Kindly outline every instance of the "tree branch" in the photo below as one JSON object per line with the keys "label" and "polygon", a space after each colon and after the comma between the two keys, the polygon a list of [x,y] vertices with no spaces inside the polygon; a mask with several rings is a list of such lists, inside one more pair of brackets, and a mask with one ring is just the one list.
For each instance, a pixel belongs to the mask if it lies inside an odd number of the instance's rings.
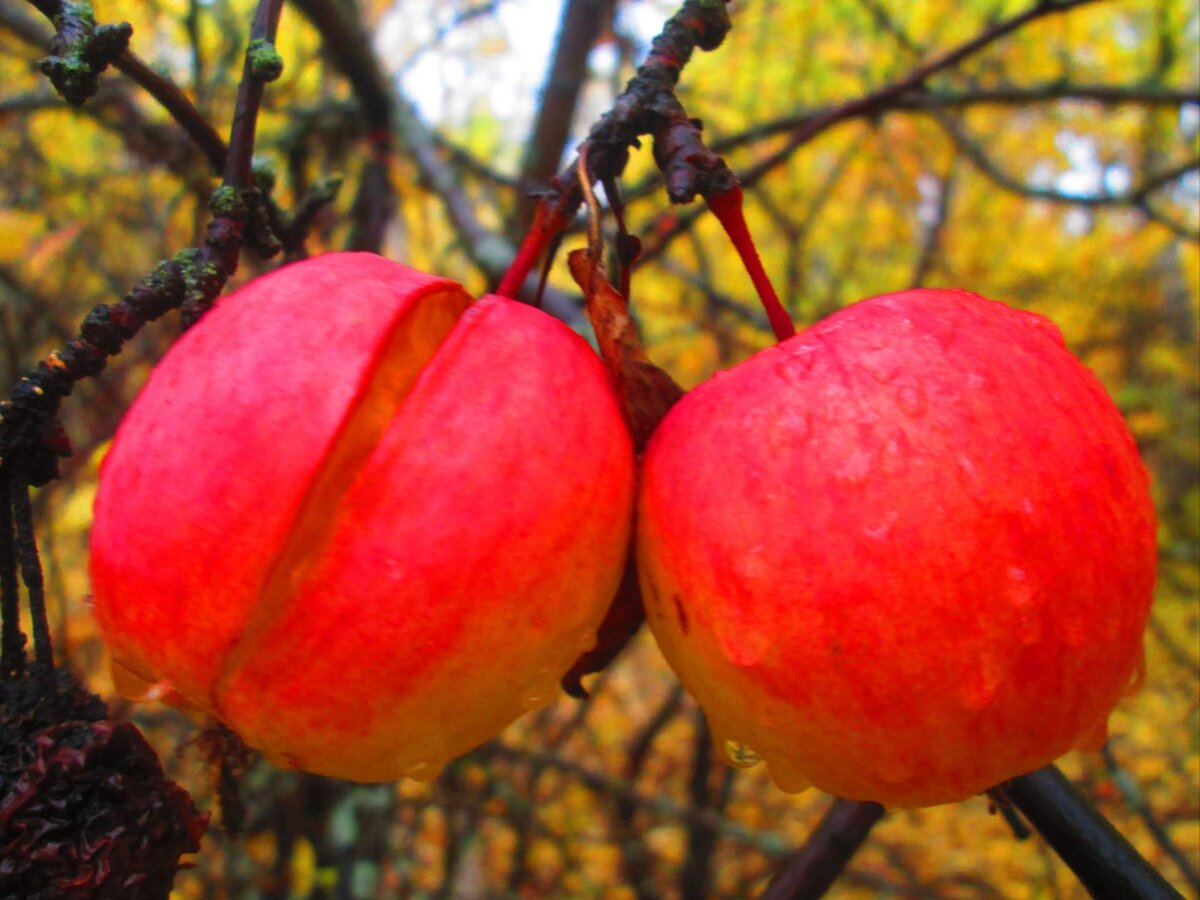
{"label": "tree branch", "polygon": [[[1131,105],[1154,108],[1178,107],[1191,103],[1200,103],[1200,88],[1178,89],[1153,85],[1133,85],[1074,84],[1064,81],[1028,87],[1011,86],[955,91],[926,91],[922,87],[896,98],[888,107],[888,111],[959,110],[984,106],[1009,106],[1024,107],[1036,104],[1066,102],[1090,103],[1105,107]],[[760,123],[711,143],[714,151],[724,153],[809,126],[813,121],[830,115],[841,107],[832,105],[809,110]],[[857,112],[848,118],[863,118],[879,114],[869,109]]]}
{"label": "tree branch", "polygon": [[744,185],[753,184],[787,158],[799,148],[827,129],[843,121],[865,115],[874,115],[890,109],[909,92],[922,89],[927,79],[940,72],[952,68],[1000,39],[1041,18],[1066,12],[1078,7],[1102,1],[1098,0],[1040,0],[1022,12],[991,26],[961,45],[913,69],[904,77],[876,90],[815,115],[793,129],[786,145],[746,171],[740,178]]}
{"label": "tree branch", "polygon": [[1101,751],[1108,771],[1126,803],[1142,820],[1159,846],[1176,865],[1193,892],[1200,894],[1200,873],[1188,857],[1171,838],[1164,825],[1155,815],[1145,797],[1131,777],[1119,764],[1110,746],[1106,745]]}
{"label": "tree branch", "polygon": [[263,91],[263,74],[253,51],[257,42],[273,42],[283,0],[260,0],[255,16],[232,128],[223,184],[210,201],[213,213],[202,247],[189,249],[162,263],[117,304],[97,306],[83,322],[77,338],[44,359],[13,388],[11,399],[0,404],[0,463],[27,456],[23,469],[32,485],[42,485],[58,476],[57,457],[69,455],[71,448],[56,419],[60,401],[71,393],[75,382],[103,371],[108,357],[117,354],[125,342],[144,325],[176,307],[183,309],[185,326],[204,313],[237,267],[240,250],[247,236],[262,241],[265,230],[261,200],[253,186],[250,168],[256,118]]}
{"label": "tree branch", "polygon": [[[46,32],[35,22],[10,10],[6,4],[0,7],[0,21],[25,42],[41,48],[52,41],[56,54],[43,61],[43,68],[68,101],[80,105],[99,90],[99,76],[109,63],[125,74],[157,100],[207,157],[214,171],[221,172],[226,152],[224,142],[187,96],[173,83],[153,70],[125,46],[132,31],[128,26],[96,26],[90,15],[80,14],[81,6],[60,0],[36,0],[34,4],[58,29],[57,33]],[[102,30],[116,28],[125,38],[117,53],[107,47],[115,38],[96,38],[95,34],[113,34]],[[102,46],[101,50],[89,49],[98,41]]]}
{"label": "tree branch", "polygon": [[[737,174],[737,180],[745,187],[751,186],[788,160],[798,149],[837,124],[857,118],[879,115],[895,107],[907,94],[923,89],[925,82],[934,75],[955,66],[1003,38],[1036,20],[1103,0],[1039,0],[1020,13],[991,25],[969,40],[925,63],[916,66],[905,76],[864,95],[812,113],[789,130],[790,137],[782,147]],[[674,224],[659,234],[656,240],[645,247],[640,261],[644,263],[663,254],[672,241],[692,226],[703,210],[689,210],[678,216]],[[721,144],[714,144],[714,149],[720,152]]]}
{"label": "tree branch", "polygon": [[370,38],[363,23],[355,12],[358,6],[329,0],[294,0],[294,5],[314,26],[321,35],[323,51],[337,70],[346,77],[363,110],[369,129],[390,129],[395,96],[371,47]]}
{"label": "tree branch", "polygon": [[[564,8],[551,64],[541,91],[541,99],[520,172],[520,182],[533,189],[546,188],[556,173],[568,139],[570,128],[586,76],[588,55],[600,36],[611,27],[616,0],[568,0]],[[518,233],[523,233],[532,224],[536,198],[523,193],[518,206],[516,224]]]}
{"label": "tree branch", "polygon": [[1090,207],[1139,206],[1145,203],[1150,195],[1200,167],[1200,156],[1147,176],[1142,183],[1122,193],[1075,194],[1052,188],[1046,188],[1029,185],[1001,169],[987,154],[981,145],[970,137],[962,127],[943,116],[938,116],[938,122],[966,158],[984,175],[1004,190],[1032,199],[1055,203]]}
{"label": "tree branch", "polygon": [[639,146],[642,135],[653,135],[655,162],[662,171],[671,203],[688,202],[698,193],[707,198],[720,195],[728,197],[738,185],[722,159],[707,148],[700,135],[700,121],[689,118],[674,93],[681,71],[697,48],[708,51],[720,46],[731,25],[724,0],[686,0],[680,10],[666,22],[661,33],[654,39],[648,56],[611,109],[591,129],[573,162],[552,181],[552,190],[541,200],[541,211],[496,290],[501,295],[512,296],[550,244],[557,239],[585,198],[579,175],[585,171],[590,185],[601,182],[611,194],[628,161],[630,148]]}
{"label": "tree branch", "polygon": [[1116,900],[1175,900],[1182,897],[1128,842],[1107,820],[1092,809],[1057,768],[1052,765],[1035,772],[1009,781],[1000,788],[1076,875],[1087,890],[1095,897]]}
{"label": "tree branch", "polygon": [[938,190],[937,205],[933,221],[927,224],[918,259],[911,281],[911,286],[915,288],[923,287],[936,261],[943,233],[949,218],[951,200],[956,182],[960,158],[956,155],[952,161],[948,172],[941,178],[937,179]]}
{"label": "tree branch", "polygon": [[169,113],[204,154],[215,173],[223,170],[227,154],[225,142],[179,87],[153,70],[131,51],[127,50],[115,59],[112,64],[150,94]]}
{"label": "tree branch", "polygon": [[884,816],[884,809],[880,804],[839,799],[834,799],[829,809],[805,844],[787,860],[759,900],[806,900],[819,897],[834,883],[874,826]]}

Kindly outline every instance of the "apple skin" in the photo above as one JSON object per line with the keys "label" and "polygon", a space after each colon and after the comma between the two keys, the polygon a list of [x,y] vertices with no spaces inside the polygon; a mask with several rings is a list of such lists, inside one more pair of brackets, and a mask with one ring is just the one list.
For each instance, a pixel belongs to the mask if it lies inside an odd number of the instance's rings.
{"label": "apple skin", "polygon": [[667,660],[704,708],[725,756],[739,743],[764,759],[775,783],[792,792],[811,784],[841,797],[911,808],[955,801],[1047,764],[1072,748],[1099,748],[1110,711],[1143,670],[1143,635],[1156,574],[1155,517],[1146,473],[1125,423],[1095,377],[1066,350],[1062,336],[1050,321],[961,291],[915,290],[862,301],[696,388],[671,410],[653,437],[644,456],[638,510],[637,553],[649,623]]}
{"label": "apple skin", "polygon": [[444,762],[482,743],[525,711],[549,700],[558,679],[590,643],[620,578],[631,529],[634,475],[632,445],[601,361],[579,336],[538,310],[492,295],[473,303],[458,285],[369,254],[341,252],[294,264],[253,281],[225,298],[167,353],[124,420],[102,468],[90,546],[94,607],[123,690],[213,715],[278,763],[336,777],[367,781],[433,776]]}

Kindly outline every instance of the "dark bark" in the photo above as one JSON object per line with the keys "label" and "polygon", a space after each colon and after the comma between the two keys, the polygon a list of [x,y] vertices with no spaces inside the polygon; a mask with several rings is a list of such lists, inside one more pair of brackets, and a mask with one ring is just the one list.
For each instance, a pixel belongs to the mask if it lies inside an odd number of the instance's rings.
{"label": "dark bark", "polygon": [[1171,900],[1182,897],[1129,843],[1108,821],[1089,805],[1057,768],[1052,765],[1012,780],[1002,786],[1003,792],[1071,869],[1093,897],[1117,900]]}
{"label": "dark bark", "polygon": [[804,846],[789,858],[764,892],[760,900],[806,900],[822,896],[839,876],[851,858],[867,837],[871,829],[884,815],[884,809],[880,804],[836,799]]}

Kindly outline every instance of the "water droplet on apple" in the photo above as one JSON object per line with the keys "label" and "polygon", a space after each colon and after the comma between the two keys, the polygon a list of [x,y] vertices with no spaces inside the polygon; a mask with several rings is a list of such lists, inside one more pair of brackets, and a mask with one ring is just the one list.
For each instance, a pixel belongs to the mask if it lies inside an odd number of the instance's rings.
{"label": "water droplet on apple", "polygon": [[796,345],[788,347],[781,357],[776,365],[776,370],[782,379],[794,385],[799,385],[815,363],[817,347],[806,344],[797,343]]}
{"label": "water droplet on apple", "polygon": [[1017,632],[1022,643],[1029,645],[1035,643],[1041,636],[1041,619],[1035,602],[1040,592],[1036,584],[1031,583],[1025,570],[1011,565],[1008,570],[1008,579],[1007,598],[1017,614]]}
{"label": "water droplet on apple", "polygon": [[591,630],[585,630],[578,636],[576,646],[579,652],[584,653],[591,651],[596,647],[598,640],[596,632]]}
{"label": "water droplet on apple", "polygon": [[553,699],[557,685],[557,681],[547,667],[540,667],[524,693],[522,705],[526,712],[545,705]]}
{"label": "water droplet on apple", "polygon": [[403,773],[404,777],[420,782],[429,783],[436,781],[445,765],[426,760],[422,760],[408,767]]}
{"label": "water droplet on apple", "polygon": [[922,417],[928,409],[928,401],[922,384],[914,379],[903,379],[897,383],[897,390],[896,401],[899,408],[909,417],[915,419]]}
{"label": "water droplet on apple", "polygon": [[899,518],[899,511],[893,510],[887,513],[875,524],[864,527],[863,532],[865,536],[873,540],[884,540],[889,534],[892,527]]}
{"label": "water droplet on apple", "polygon": [[1139,652],[1138,658],[1128,684],[1125,689],[1124,696],[1128,697],[1136,693],[1140,690],[1144,683],[1146,675],[1146,660],[1145,649],[1143,645]]}
{"label": "water droplet on apple", "polygon": [[784,414],[783,423],[783,430],[793,449],[799,444],[808,440],[811,434],[811,424],[809,414],[798,410],[789,410]]}
{"label": "water droplet on apple", "polygon": [[962,478],[969,483],[977,483],[980,479],[980,474],[975,464],[971,458],[965,454],[960,454],[957,462],[959,471]]}
{"label": "water droplet on apple", "polygon": [[864,484],[872,473],[875,465],[876,451],[873,447],[858,446],[850,449],[842,463],[833,471],[834,479],[845,485],[855,487]]}
{"label": "water droplet on apple", "polygon": [[1001,680],[1000,668],[996,659],[985,653],[980,657],[978,667],[973,675],[967,679],[962,688],[961,694],[965,707],[970,710],[980,710],[987,706],[995,696]]}
{"label": "water droplet on apple", "polygon": [[1023,321],[1034,330],[1044,333],[1060,347],[1066,347],[1065,340],[1060,329],[1052,321],[1038,314],[1023,311]]}
{"label": "water droplet on apple", "polygon": [[746,616],[738,615],[741,620],[720,632],[721,643],[731,663],[742,668],[749,668],[759,665],[766,656],[772,644],[772,634],[756,624],[748,621]]}
{"label": "water droplet on apple", "polygon": [[891,477],[895,476],[908,469],[913,460],[910,442],[903,428],[897,428],[891,434],[884,445],[880,461],[881,474]]}
{"label": "water droplet on apple", "polygon": [[863,334],[860,339],[861,347],[870,350],[879,350],[889,345],[891,338],[883,329],[875,329]]}
{"label": "water droplet on apple", "polygon": [[722,746],[723,754],[730,764],[737,768],[745,769],[753,767],[761,762],[761,757],[746,744],[730,739],[724,739]]}
{"label": "water droplet on apple", "polygon": [[764,556],[765,546],[760,543],[749,548],[734,561],[734,567],[742,578],[749,583],[759,580],[770,571]]}
{"label": "water droplet on apple", "polygon": [[858,361],[859,365],[881,384],[891,384],[896,380],[900,373],[902,366],[902,361],[894,351],[884,346],[876,350],[865,350]]}

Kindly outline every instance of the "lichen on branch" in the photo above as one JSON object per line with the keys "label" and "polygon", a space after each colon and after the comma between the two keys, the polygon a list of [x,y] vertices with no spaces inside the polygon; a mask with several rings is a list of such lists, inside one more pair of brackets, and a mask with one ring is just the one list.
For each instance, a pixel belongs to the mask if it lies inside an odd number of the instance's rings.
{"label": "lichen on branch", "polygon": [[40,61],[41,71],[48,76],[62,97],[72,104],[79,105],[97,92],[100,74],[126,50],[133,30],[128,22],[111,25],[98,25],[90,3],[65,0],[59,4],[44,0],[36,5],[53,20],[56,31],[51,47],[51,54]]}

